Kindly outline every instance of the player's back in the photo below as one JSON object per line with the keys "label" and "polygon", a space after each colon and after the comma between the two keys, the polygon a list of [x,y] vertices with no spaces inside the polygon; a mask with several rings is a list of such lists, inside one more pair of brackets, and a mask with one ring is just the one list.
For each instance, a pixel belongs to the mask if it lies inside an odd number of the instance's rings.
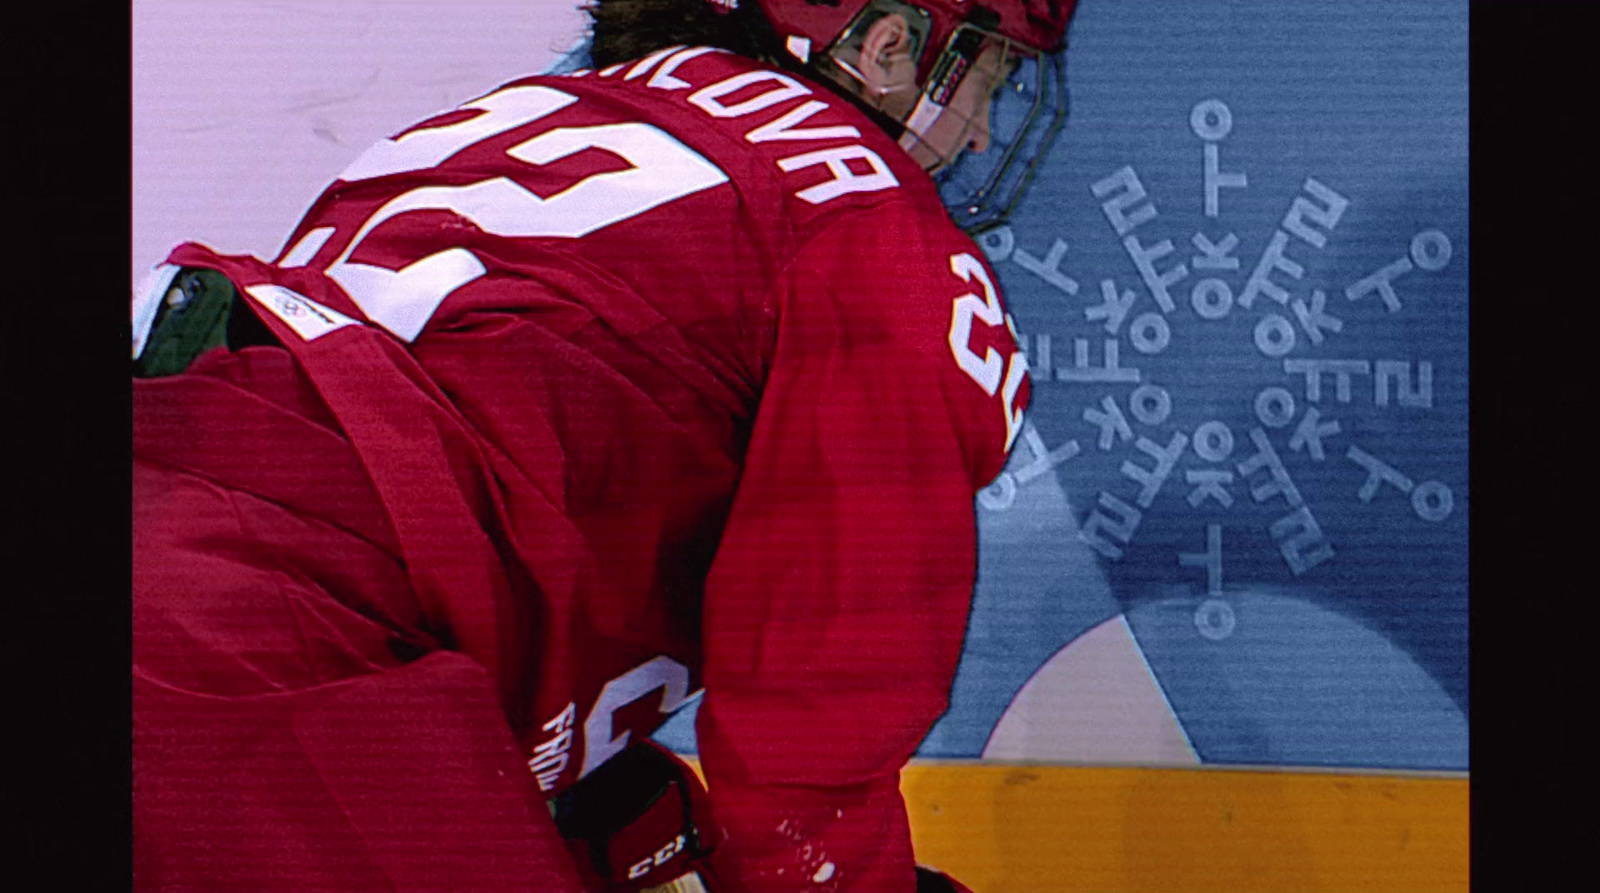
{"label": "player's back", "polygon": [[[775,335],[774,284],[806,240],[852,212],[894,201],[922,206],[927,219],[944,221],[919,170],[855,109],[823,89],[720,50],[675,47],[602,72],[522,79],[400,133],[369,150],[318,200],[290,241],[277,266],[317,268],[340,285],[370,319],[411,343],[418,360],[453,394],[507,403],[482,420],[492,441],[496,426],[552,399],[571,417],[553,421],[564,444],[583,447],[600,427],[660,438],[674,419],[688,423],[700,445],[734,458],[758,396]],[[557,358],[524,344],[495,359],[478,353],[482,334],[500,338],[511,317],[541,331]],[[600,459],[616,473],[630,465],[611,442],[606,457],[569,456],[569,484],[596,484],[585,463]],[[610,402],[632,388],[660,419],[631,418],[629,407]],[[523,393],[535,375],[535,363],[544,388],[571,388],[571,393]],[[570,493],[568,506],[582,509],[582,494]]]}
{"label": "player's back", "polygon": [[[668,702],[699,682],[699,597],[741,474],[743,456],[777,340],[782,296],[814,268],[822,278],[849,275],[860,300],[892,300],[898,258],[861,251],[832,266],[798,261],[811,241],[841,244],[840,232],[891,232],[913,257],[929,254],[919,242],[972,248],[949,223],[922,171],[861,113],[821,87],[723,51],[675,47],[605,71],[522,79],[404,131],[365,153],[318,199],[271,266],[179,252],[174,260],[220,267],[292,327],[280,304],[260,299],[249,282],[256,279],[382,327],[406,344],[410,360],[380,346],[411,378],[365,362],[353,339],[319,338],[291,345],[325,395],[341,389],[357,396],[333,410],[362,453],[402,538],[440,555],[436,563],[407,547],[413,577],[439,589],[447,618],[491,617],[476,639],[464,621],[454,643],[498,671],[517,729],[533,742],[571,724],[569,703],[596,705],[596,691],[666,688]],[[649,731],[655,710],[607,721],[606,732]],[[562,785],[575,776],[579,761],[551,760],[540,785]],[[508,582],[478,585],[475,580],[491,565],[505,568]],[[389,455],[418,469],[397,473],[372,445]],[[465,609],[475,588],[497,594]],[[482,652],[499,639],[498,665]],[[925,327],[942,341],[944,321]]]}
{"label": "player's back", "polygon": [[[775,281],[806,240],[850,212],[909,198],[904,182],[914,186],[913,203],[936,209],[919,171],[860,112],[821,88],[720,50],[675,47],[603,72],[523,79],[409,129],[366,152],[324,193],[291,238],[277,266],[318,269],[340,285],[370,319],[412,344],[412,353],[488,440],[514,457],[564,463],[562,504],[575,513],[667,497],[666,487],[686,472],[713,474],[724,490],[735,473],[776,335]],[[540,455],[520,427],[538,407],[564,449],[561,456]]]}

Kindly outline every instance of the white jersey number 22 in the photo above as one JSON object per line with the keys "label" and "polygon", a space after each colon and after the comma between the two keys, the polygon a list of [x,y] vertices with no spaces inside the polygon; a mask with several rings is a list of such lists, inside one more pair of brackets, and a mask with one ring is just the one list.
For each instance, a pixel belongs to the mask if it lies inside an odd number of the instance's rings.
{"label": "white jersey number 22", "polygon": [[[425,186],[403,193],[384,204],[365,220],[325,273],[340,284],[367,316],[405,341],[413,341],[448,294],[485,274],[486,268],[469,249],[458,247],[431,254],[396,271],[349,260],[371,230],[395,216],[414,210],[446,210],[460,215],[485,232],[500,236],[577,238],[675,200],[728,181],[726,173],[661,129],[637,121],[611,124],[551,129],[506,150],[507,156],[531,165],[544,165],[594,147],[612,152],[633,165],[630,169],[594,174],[546,199],[501,176],[462,186]],[[462,122],[415,130],[373,146],[339,176],[341,180],[355,181],[432,167],[474,143],[542,118],[579,100],[572,95],[544,86],[510,87],[461,106],[483,113]],[[285,257],[305,256],[332,233],[326,228],[310,231]]]}

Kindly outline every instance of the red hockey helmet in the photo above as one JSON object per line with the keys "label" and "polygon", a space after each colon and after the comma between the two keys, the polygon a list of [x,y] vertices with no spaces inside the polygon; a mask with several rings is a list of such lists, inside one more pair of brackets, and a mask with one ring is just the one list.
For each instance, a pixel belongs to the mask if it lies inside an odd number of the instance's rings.
{"label": "red hockey helmet", "polygon": [[[815,65],[824,57],[832,67],[861,82],[860,45],[867,27],[886,14],[898,14],[906,21],[920,95],[901,120],[901,144],[924,160],[938,183],[942,199],[958,224],[974,235],[1002,224],[1020,200],[1066,117],[1066,89],[1060,50],[1077,0],[754,0],[787,50],[802,64]],[[950,137],[953,113],[948,107],[964,79],[985,77],[976,87],[992,96],[988,121],[957,118],[956,136]],[[987,142],[986,151],[961,151],[963,147]],[[738,0],[707,0],[726,8]],[[981,131],[988,135],[982,142],[974,136]]]}
{"label": "red hockey helmet", "polygon": [[[907,0],[908,4],[924,12],[931,28],[923,45],[924,53],[918,68],[919,81],[927,80],[940,54],[925,51],[931,47],[945,47],[961,25],[975,25],[997,33],[1030,50],[1050,54],[1062,49],[1066,29],[1077,0]],[[755,0],[759,7],[780,38],[790,41],[791,53],[801,40],[818,50],[831,45],[867,10],[875,4],[875,0]],[[707,0],[716,5],[726,5],[729,0]]]}

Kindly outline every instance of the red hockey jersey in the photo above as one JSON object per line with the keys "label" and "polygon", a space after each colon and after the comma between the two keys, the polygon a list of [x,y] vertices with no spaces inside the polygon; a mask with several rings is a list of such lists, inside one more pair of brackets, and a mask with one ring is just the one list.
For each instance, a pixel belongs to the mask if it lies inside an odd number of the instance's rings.
{"label": "red hockey jersey", "polygon": [[976,568],[973,495],[1001,470],[1028,398],[1027,372],[990,271],[976,245],[951,224],[927,175],[861,112],[820,86],[719,50],[675,47],[605,71],[525,78],[414,126],[364,153],[320,196],[273,263],[181,245],[168,262],[224,271],[295,356],[355,448],[389,519],[431,635],[487,667],[541,789],[558,793],[704,690],[698,728],[702,763],[727,842],[711,864],[722,890],[911,890],[915,881],[897,774],[943,709],[960,650]]}

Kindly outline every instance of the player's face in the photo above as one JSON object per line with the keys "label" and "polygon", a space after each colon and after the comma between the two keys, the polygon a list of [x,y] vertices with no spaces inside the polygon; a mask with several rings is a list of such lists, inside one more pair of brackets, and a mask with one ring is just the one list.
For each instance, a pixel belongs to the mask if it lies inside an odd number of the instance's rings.
{"label": "player's face", "polygon": [[988,148],[990,139],[990,112],[995,93],[1015,66],[1015,59],[1009,56],[1003,42],[988,41],[977,56],[972,68],[962,80],[942,112],[920,131],[918,137],[909,147],[910,154],[932,174],[949,165],[963,151],[983,152]]}

